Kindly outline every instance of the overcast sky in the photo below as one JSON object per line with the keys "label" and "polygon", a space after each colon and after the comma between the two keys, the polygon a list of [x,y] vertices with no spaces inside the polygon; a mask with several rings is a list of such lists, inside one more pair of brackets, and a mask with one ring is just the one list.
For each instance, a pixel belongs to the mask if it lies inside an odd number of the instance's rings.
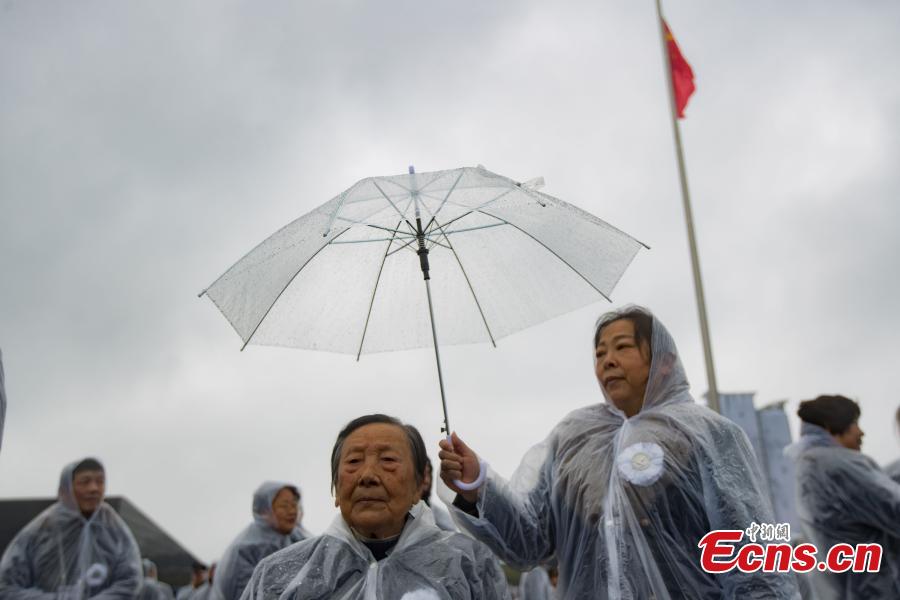
{"label": "overcast sky", "polygon": [[[238,352],[242,342],[212,304],[196,295],[261,239],[364,177],[479,165],[518,180],[544,176],[545,191],[589,211],[647,243],[613,294],[614,306],[632,302],[652,308],[674,334],[698,398],[707,389],[653,2],[542,1],[498,2],[345,1],[297,2],[54,2],[5,0],[0,5],[0,336],[10,401],[0,465],[0,497],[52,496],[63,464],[93,454],[108,465],[108,493],[126,496],[203,560],[214,560],[250,517],[252,490],[264,479],[287,479],[302,486],[307,528],[321,533],[336,512],[329,491],[328,455],[336,433],[349,419],[368,412],[391,412],[421,428],[434,454],[442,415],[430,350],[353,357],[257,346]],[[843,393],[861,402],[864,451],[883,464],[900,455],[895,426],[900,245],[900,77],[900,6],[895,2],[668,2],[668,21],[698,79],[682,126],[720,390],[756,392],[757,406],[784,399],[792,415],[799,401],[823,393]],[[602,400],[592,369],[591,325],[611,305],[598,303],[487,346],[451,347],[442,351],[453,427],[503,475],[569,410]]]}

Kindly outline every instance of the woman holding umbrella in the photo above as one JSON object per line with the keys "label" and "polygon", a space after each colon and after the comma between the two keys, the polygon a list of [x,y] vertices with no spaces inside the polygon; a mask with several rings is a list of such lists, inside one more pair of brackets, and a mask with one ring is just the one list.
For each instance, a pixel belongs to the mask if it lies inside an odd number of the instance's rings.
{"label": "woman holding umbrella", "polygon": [[453,481],[475,481],[486,466],[457,436],[441,443],[441,477],[456,494],[452,510],[459,525],[491,547],[501,558],[517,568],[530,568],[555,556],[559,566],[559,593],[562,598],[791,598],[796,594],[792,576],[736,571],[716,576],[701,569],[698,541],[713,529],[744,529],[752,523],[772,523],[772,513],[756,460],[745,435],[736,425],[694,401],[673,340],[663,325],[646,308],[628,307],[601,317],[594,334],[595,372],[606,402],[576,410],[563,419],[544,441],[531,449],[509,483],[488,469],[485,481],[477,490],[464,490]]}

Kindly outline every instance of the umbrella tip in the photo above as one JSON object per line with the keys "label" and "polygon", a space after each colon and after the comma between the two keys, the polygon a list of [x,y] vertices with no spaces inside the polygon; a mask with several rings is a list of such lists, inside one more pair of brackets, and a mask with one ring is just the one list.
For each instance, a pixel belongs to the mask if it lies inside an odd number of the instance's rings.
{"label": "umbrella tip", "polygon": [[413,165],[409,165],[408,170],[409,174],[415,174],[415,169]]}

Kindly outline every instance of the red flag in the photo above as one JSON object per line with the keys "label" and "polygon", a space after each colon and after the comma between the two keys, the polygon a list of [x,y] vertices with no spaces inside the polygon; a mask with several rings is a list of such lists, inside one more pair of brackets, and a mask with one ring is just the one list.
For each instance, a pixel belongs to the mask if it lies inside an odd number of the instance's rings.
{"label": "red flag", "polygon": [[670,64],[676,113],[678,118],[684,118],[684,110],[690,97],[695,90],[693,70],[683,56],[666,22],[663,20],[666,41]]}

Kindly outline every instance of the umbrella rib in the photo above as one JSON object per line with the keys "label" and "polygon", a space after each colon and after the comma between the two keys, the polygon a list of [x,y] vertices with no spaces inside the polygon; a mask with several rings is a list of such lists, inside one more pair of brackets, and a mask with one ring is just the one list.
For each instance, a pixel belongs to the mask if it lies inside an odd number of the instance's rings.
{"label": "umbrella rib", "polygon": [[479,209],[472,209],[467,212],[452,219],[444,224],[443,227],[447,227],[455,222],[464,218],[477,212],[496,219],[502,224],[508,224],[507,222],[499,218],[489,214],[490,213],[483,212]]}
{"label": "umbrella rib", "polygon": [[458,254],[452,244],[443,227],[435,219],[434,223],[441,232],[456,260],[471,292],[473,299],[476,304],[485,327],[492,344],[496,349],[496,342],[488,324],[487,320],[470,280]]}
{"label": "umbrella rib", "polygon": [[[374,179],[372,181],[373,184],[394,209],[397,213],[401,220],[401,222],[405,222],[414,234],[416,233],[415,230],[406,218],[404,214],[399,210],[394,202],[390,198],[382,189]],[[399,228],[399,222],[398,225]]]}
{"label": "umbrella rib", "polygon": [[438,207],[436,211],[434,211],[433,216],[436,216],[442,209],[455,189],[465,172],[462,168],[458,176],[451,187],[448,191],[446,196]]}
{"label": "umbrella rib", "polygon": [[344,192],[342,193],[339,201],[333,212],[330,217],[328,225],[326,229],[323,234],[323,237],[327,237],[327,236],[331,229],[337,216],[341,209],[346,199],[353,190],[358,186],[360,182],[358,182],[352,186]]}
{"label": "umbrella rib", "polygon": [[393,229],[386,227],[381,226],[367,223],[364,224],[367,226],[373,228],[378,229],[389,232],[395,235],[400,233],[399,229]]}
{"label": "umbrella rib", "polygon": [[532,235],[523,229],[497,216],[485,212],[484,214],[504,222],[519,231],[533,240],[559,259],[562,262],[578,275],[605,299],[610,302],[612,302],[610,298],[595,286],[590,280],[552,249]]}
{"label": "umbrella rib", "polygon": [[286,290],[292,283],[296,277],[323,249],[330,245],[332,240],[336,239],[352,228],[348,227],[339,233],[326,243],[321,246],[310,258],[306,260],[303,264],[291,277],[275,298],[246,340],[241,349],[242,352],[246,347],[274,306]]}
{"label": "umbrella rib", "polygon": [[[391,239],[387,245],[378,273],[370,301],[363,332],[361,338],[357,355],[357,361],[359,361],[361,354],[372,310],[374,305],[374,301],[380,279],[386,259],[389,254],[390,249],[393,244],[393,239]],[[399,221],[396,227],[399,227],[400,223]]]}
{"label": "umbrella rib", "polygon": [[[388,255],[392,255],[406,248],[417,241],[416,238],[411,239],[411,240],[389,252]],[[389,247],[390,249],[390,244]]]}
{"label": "umbrella rib", "polygon": [[416,240],[415,236],[403,233],[392,238],[385,237],[370,239],[345,240],[334,242],[334,245],[362,244],[369,243],[374,243],[392,240],[397,241],[410,239],[414,241]]}
{"label": "umbrella rib", "polygon": [[[448,231],[445,232],[442,230],[441,234],[448,235],[474,231],[502,226],[509,224],[504,222],[499,223],[494,223],[486,225],[476,226],[465,228]],[[347,243],[346,241],[341,243]]]}
{"label": "umbrella rib", "polygon": [[477,207],[471,208],[466,212],[452,219],[444,224],[444,228],[459,220],[477,212],[496,219],[502,223],[508,223],[500,218],[483,211],[482,208],[497,201],[514,190],[513,189],[509,189],[490,200],[481,204]]}

